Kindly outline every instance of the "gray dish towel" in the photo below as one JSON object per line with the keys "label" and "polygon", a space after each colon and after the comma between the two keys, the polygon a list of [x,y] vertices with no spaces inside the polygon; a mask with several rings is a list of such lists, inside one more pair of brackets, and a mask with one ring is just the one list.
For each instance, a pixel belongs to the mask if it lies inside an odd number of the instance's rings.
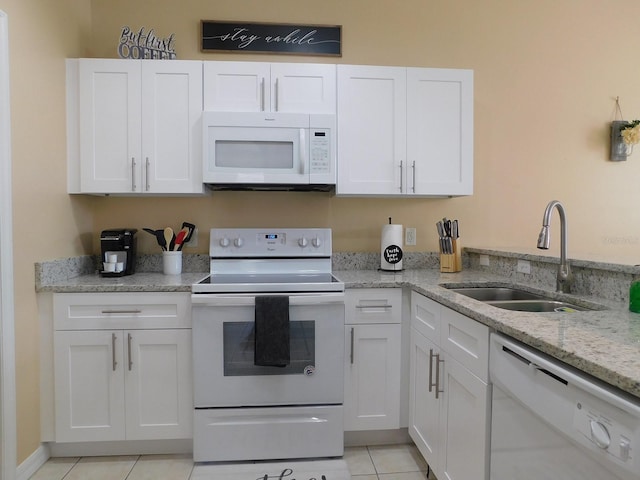
{"label": "gray dish towel", "polygon": [[258,366],[271,366],[286,367],[290,362],[290,334],[289,311],[289,296],[255,296],[255,341],[254,364]]}

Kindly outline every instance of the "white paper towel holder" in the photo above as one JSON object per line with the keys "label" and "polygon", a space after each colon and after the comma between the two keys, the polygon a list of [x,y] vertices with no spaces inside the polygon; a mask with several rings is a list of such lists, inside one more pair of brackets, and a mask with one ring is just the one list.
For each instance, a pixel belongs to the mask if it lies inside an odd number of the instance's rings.
{"label": "white paper towel holder", "polygon": [[403,256],[402,245],[402,237],[403,229],[402,225],[393,225],[391,217],[389,217],[389,224],[384,226],[382,230],[381,241],[381,263],[380,270],[385,271],[393,271],[397,272],[402,270],[402,260]]}

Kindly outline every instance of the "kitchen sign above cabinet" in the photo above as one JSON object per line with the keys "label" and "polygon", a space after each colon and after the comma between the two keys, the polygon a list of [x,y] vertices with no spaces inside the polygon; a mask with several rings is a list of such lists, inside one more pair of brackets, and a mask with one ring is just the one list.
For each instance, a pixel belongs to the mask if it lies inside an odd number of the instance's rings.
{"label": "kitchen sign above cabinet", "polygon": [[447,196],[470,195],[473,190],[473,72],[468,70],[368,66],[339,65],[337,69],[338,95],[337,111],[338,129],[338,195],[381,196]]}
{"label": "kitchen sign above cabinet", "polygon": [[159,60],[76,59],[67,61],[68,193],[114,194],[192,194],[203,193],[201,161],[202,61]]}

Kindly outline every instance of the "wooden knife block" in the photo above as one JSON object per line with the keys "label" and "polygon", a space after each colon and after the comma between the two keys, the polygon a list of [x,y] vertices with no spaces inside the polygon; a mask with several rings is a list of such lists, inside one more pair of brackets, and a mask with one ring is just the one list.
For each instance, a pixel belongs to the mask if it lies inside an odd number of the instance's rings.
{"label": "wooden knife block", "polygon": [[453,250],[454,254],[440,254],[440,271],[444,273],[450,273],[459,272],[462,270],[461,243],[459,238],[452,240]]}

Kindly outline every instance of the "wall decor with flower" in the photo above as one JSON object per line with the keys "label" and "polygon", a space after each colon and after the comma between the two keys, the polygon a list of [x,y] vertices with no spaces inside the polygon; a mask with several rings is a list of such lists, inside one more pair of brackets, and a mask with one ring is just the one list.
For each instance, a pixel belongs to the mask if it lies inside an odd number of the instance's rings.
{"label": "wall decor with flower", "polygon": [[[617,120],[613,121],[611,125],[611,148],[610,161],[625,161],[633,152],[634,145],[640,143],[640,120],[631,120],[633,121]],[[622,117],[621,109],[619,102],[619,98],[616,98],[616,112]]]}

